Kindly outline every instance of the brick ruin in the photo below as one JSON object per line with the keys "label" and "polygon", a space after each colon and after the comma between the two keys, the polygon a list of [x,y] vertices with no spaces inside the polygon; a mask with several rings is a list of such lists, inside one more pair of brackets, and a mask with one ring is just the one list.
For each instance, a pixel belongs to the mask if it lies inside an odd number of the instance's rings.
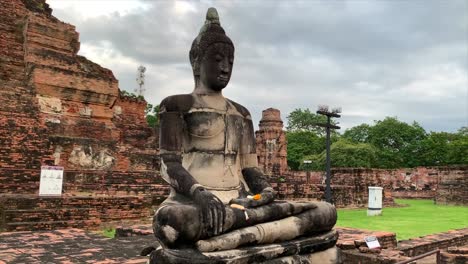
{"label": "brick ruin", "polygon": [[[0,2],[0,200],[0,230],[16,230],[49,229],[60,227],[92,227],[108,221],[147,219],[151,214],[151,208],[158,205],[168,194],[168,187],[159,175],[157,136],[148,126],[144,117],[146,102],[141,99],[123,96],[118,88],[118,82],[111,71],[100,66],[77,54],[80,46],[79,35],[74,26],[60,21],[52,15],[52,11],[44,0],[12,0]],[[468,200],[466,183],[468,166],[441,168],[422,168],[391,170],[361,169],[332,169],[332,188],[337,206],[367,206],[367,186],[375,185],[384,187],[384,202],[391,205],[393,197],[436,198],[437,202],[451,204],[466,204]],[[271,108],[264,111],[256,135],[259,165],[268,175],[280,198],[295,199],[322,199],[324,190],[324,172],[290,171],[286,165],[287,143],[279,110]],[[56,165],[65,167],[62,197],[38,197],[40,170],[42,165]]]}
{"label": "brick ruin", "polygon": [[255,132],[256,138],[256,148],[259,166],[266,174],[273,175],[281,175],[288,171],[287,161],[286,136],[283,130],[283,123],[280,116],[280,111],[270,107],[269,109],[263,110],[261,119],[259,125],[259,130]]}
{"label": "brick ruin", "polygon": [[[367,206],[368,194],[368,186],[378,186],[383,187],[384,206],[393,204],[393,198],[407,198],[432,199],[441,204],[468,205],[468,165],[462,166],[438,167],[425,167],[393,169],[337,168],[332,168],[332,177],[331,181],[334,200],[338,207],[362,207]],[[270,108],[264,111],[259,126],[259,131],[256,132],[258,161],[259,165],[270,178],[274,188],[278,191],[280,198],[289,199],[322,199],[324,194],[325,172],[311,171],[292,171],[288,169],[286,161],[287,149],[287,143],[279,110]]]}
{"label": "brick ruin", "polygon": [[436,204],[464,205],[468,205],[468,166],[460,166],[458,167],[444,168],[440,168],[441,175],[436,192],[435,198]]}
{"label": "brick ruin", "polygon": [[[0,2],[0,225],[0,229],[13,230],[95,225],[103,221],[122,219],[140,219],[150,215],[148,208],[168,191],[157,176],[157,141],[152,129],[148,127],[144,115],[146,104],[144,100],[124,96],[120,93],[118,82],[111,71],[100,66],[77,54],[80,46],[79,34],[72,25],[62,22],[55,18],[45,0],[13,0]],[[39,181],[41,165],[56,165],[65,167],[62,198],[38,197]]]}

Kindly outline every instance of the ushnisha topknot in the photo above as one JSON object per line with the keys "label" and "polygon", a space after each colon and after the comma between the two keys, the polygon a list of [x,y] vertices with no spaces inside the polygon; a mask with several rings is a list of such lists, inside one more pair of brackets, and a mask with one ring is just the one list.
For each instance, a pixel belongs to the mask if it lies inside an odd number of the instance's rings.
{"label": "ushnisha topknot", "polygon": [[[216,9],[212,7],[210,7],[207,11],[205,25],[210,24],[216,24],[220,25],[219,17],[218,13]],[[201,28],[203,29],[202,30],[206,27],[205,26]]]}
{"label": "ushnisha topknot", "polygon": [[234,50],[234,46],[230,38],[226,35],[224,30],[221,26],[219,17],[218,13],[216,9],[211,6],[207,11],[206,16],[206,20],[200,31],[198,35],[194,40],[192,44],[191,49],[189,54],[190,62],[192,66],[194,76],[200,76],[200,71],[199,73],[201,59],[203,58],[205,52],[210,45],[216,43],[225,43],[230,45]]}

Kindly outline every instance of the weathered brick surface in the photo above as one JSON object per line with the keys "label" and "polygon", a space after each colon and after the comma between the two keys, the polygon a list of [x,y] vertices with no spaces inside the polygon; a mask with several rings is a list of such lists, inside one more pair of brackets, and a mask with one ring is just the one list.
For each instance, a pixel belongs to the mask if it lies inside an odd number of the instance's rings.
{"label": "weathered brick surface", "polygon": [[151,197],[145,196],[114,196],[92,197],[42,197],[22,195],[22,196],[16,195],[13,197],[0,197],[2,212],[3,230],[13,231],[51,229],[69,227],[98,227],[102,222],[117,221],[124,219],[143,219],[148,218],[151,214],[150,208],[152,202]]}
{"label": "weathered brick surface", "polygon": [[456,167],[454,168],[446,168],[440,171],[439,182],[435,197],[436,204],[468,205],[468,171],[466,167]]}
{"label": "weathered brick surface", "polygon": [[449,247],[447,250],[441,251],[440,258],[440,264],[464,264],[468,263],[468,245],[463,246],[465,247]]}
{"label": "weathered brick surface", "polygon": [[16,264],[31,263],[93,263],[100,264],[141,263],[139,264],[147,263],[148,257],[138,256],[143,247],[153,244],[147,237],[123,237],[115,239],[108,238],[94,232],[74,228],[49,231],[10,232],[0,233],[0,263]]}
{"label": "weathered brick surface", "polygon": [[[463,204],[468,202],[468,190],[467,183],[468,166],[453,166],[451,167],[420,167],[409,169],[397,169],[393,170],[379,169],[349,168],[332,168],[331,172],[332,176],[331,184],[336,205],[340,207],[347,206],[367,206],[368,194],[368,186],[378,186],[383,187],[384,205],[393,205],[393,198],[419,198],[432,199],[436,198],[437,202],[443,204]],[[273,186],[279,193],[279,197],[283,199],[323,199],[325,176],[325,172],[307,171],[287,171],[282,175],[275,175],[269,176]]]}
{"label": "weathered brick surface", "polygon": [[[379,170],[351,169],[332,169],[332,191],[335,204],[339,207],[358,207],[367,206],[368,194],[367,186],[384,186],[384,205],[393,205],[393,199],[391,193],[391,186],[383,185],[388,174],[378,174]],[[283,199],[323,199],[325,187],[325,176],[324,172],[290,171],[281,176],[274,176],[270,177],[273,186],[278,192],[279,197]]]}
{"label": "weathered brick surface", "polygon": [[[468,229],[451,230],[447,232],[430,235],[414,239],[400,241],[396,244],[395,234],[386,232],[376,232],[372,234],[371,231],[344,228],[342,232],[339,227],[340,238],[336,246],[341,247],[344,263],[373,263],[377,264],[396,263],[431,251],[437,249],[442,249],[441,254],[441,263],[466,263],[468,250],[465,245],[468,243]],[[383,249],[376,252],[367,252],[363,238],[369,235],[376,235]],[[435,254],[422,260],[415,261],[417,263],[435,263]]]}
{"label": "weathered brick surface", "polygon": [[343,263],[350,264],[392,264],[404,261],[410,259],[410,257],[402,256],[398,250],[390,249],[384,249],[377,253],[363,253],[358,250],[360,249],[353,249],[349,250],[342,250],[342,257]]}
{"label": "weathered brick surface", "polygon": [[360,229],[341,227],[337,227],[339,234],[339,239],[337,243],[337,246],[342,249],[347,249],[358,248],[366,245],[364,238],[368,236],[376,236],[382,249],[395,249],[397,246],[396,234],[391,232],[379,231],[375,231]]}
{"label": "weathered brick surface", "polygon": [[[1,228],[13,230],[94,225],[98,222],[106,221],[114,217],[132,219],[148,214],[152,203],[158,204],[168,193],[168,187],[162,183],[158,173],[157,142],[146,122],[144,114],[147,102],[123,96],[119,93],[118,82],[111,71],[100,66],[77,54],[80,45],[79,35],[74,26],[60,21],[52,16],[52,11],[44,0],[13,0],[0,2],[0,197],[9,205],[0,207],[2,218]],[[40,165],[56,165],[64,167],[63,202],[58,202],[59,198],[48,199],[38,197]],[[39,206],[22,211],[26,203]],[[83,208],[84,203],[90,207]]]}
{"label": "weathered brick surface", "polygon": [[259,124],[259,130],[255,132],[256,137],[257,153],[259,166],[267,175],[281,175],[288,170],[287,161],[286,138],[279,110],[270,107],[262,112],[262,118]]}
{"label": "weathered brick surface", "polygon": [[449,247],[459,246],[463,246],[468,244],[468,227],[463,229],[453,230],[447,232],[434,234],[418,238],[403,241],[399,241],[398,245],[398,249],[404,253],[407,256],[413,257],[436,249],[446,249]]}

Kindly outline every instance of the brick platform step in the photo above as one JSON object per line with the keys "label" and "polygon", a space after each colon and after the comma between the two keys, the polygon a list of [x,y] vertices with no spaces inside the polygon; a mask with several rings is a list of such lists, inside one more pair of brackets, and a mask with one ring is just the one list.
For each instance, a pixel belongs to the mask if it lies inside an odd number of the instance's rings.
{"label": "brick platform step", "polygon": [[5,224],[4,231],[24,231],[45,230],[54,230],[60,228],[80,228],[82,227],[91,228],[100,226],[103,222],[98,219],[94,220],[84,220],[62,221],[58,221],[36,222],[13,222]]}
{"label": "brick platform step", "polygon": [[462,229],[452,230],[442,233],[433,234],[413,239],[405,240],[398,242],[398,250],[402,251],[404,255],[412,257],[437,249],[447,249],[448,247],[461,246],[468,245],[468,228],[464,228]]}
{"label": "brick platform step", "polygon": [[131,210],[124,208],[125,209],[97,208],[60,208],[58,209],[17,210],[4,210],[4,220],[6,223],[13,222],[33,222],[56,221],[66,221],[81,220],[100,219],[103,221],[118,220],[123,217],[126,219],[138,219],[146,217],[149,215],[146,211],[147,208],[140,208]]}
{"label": "brick platform step", "polygon": [[144,196],[73,196],[51,197],[40,197],[36,195],[12,195],[8,196],[0,196],[0,207],[5,210],[28,209],[49,209],[54,208],[56,209],[65,207],[72,208],[94,207],[111,208],[124,207],[122,208],[130,209],[142,207],[149,207],[150,203],[150,197]]}
{"label": "brick platform step", "polygon": [[113,196],[91,197],[50,197],[26,196],[21,197],[5,196],[0,197],[0,230],[4,231],[37,230],[74,227],[81,228],[91,228],[106,222],[125,220],[133,220],[146,219],[151,216],[153,212],[152,208],[153,198],[148,196]]}

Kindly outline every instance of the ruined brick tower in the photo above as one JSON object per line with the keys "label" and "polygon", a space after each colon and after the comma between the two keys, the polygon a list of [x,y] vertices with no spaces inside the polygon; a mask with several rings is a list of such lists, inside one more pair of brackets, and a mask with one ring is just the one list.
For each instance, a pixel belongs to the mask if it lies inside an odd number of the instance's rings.
{"label": "ruined brick tower", "polygon": [[268,175],[281,175],[287,171],[287,161],[286,138],[285,133],[283,130],[283,123],[281,118],[279,109],[269,108],[262,112],[262,118],[259,124],[259,130],[255,132],[256,136],[257,152],[259,167]]}
{"label": "ruined brick tower", "polygon": [[[144,114],[146,103],[143,99],[124,96],[120,91],[117,80],[112,72],[78,54],[80,45],[79,35],[74,26],[60,21],[52,15],[52,10],[44,0],[10,0],[0,2],[0,230],[24,230],[69,227],[95,226],[105,221],[145,218],[149,216],[151,203],[160,196],[168,193],[167,186],[161,185],[162,179],[157,174],[157,144],[151,128],[147,125]],[[38,197],[41,168],[44,164],[64,167],[64,177],[62,197]]]}

